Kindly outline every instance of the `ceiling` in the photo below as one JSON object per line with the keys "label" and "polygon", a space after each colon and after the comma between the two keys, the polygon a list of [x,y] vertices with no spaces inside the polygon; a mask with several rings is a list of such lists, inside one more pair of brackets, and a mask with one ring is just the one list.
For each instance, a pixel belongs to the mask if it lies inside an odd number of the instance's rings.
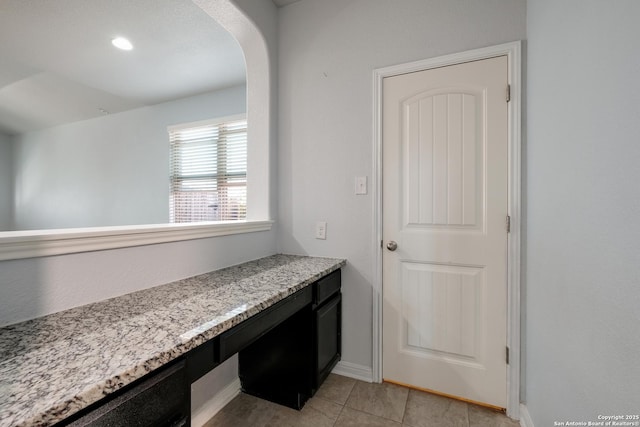
{"label": "ceiling", "polygon": [[[236,40],[190,0],[0,0],[0,133],[14,134],[146,106],[244,83],[246,79],[244,57]],[[115,36],[126,36],[134,45],[133,51],[120,51],[110,44]],[[275,3],[291,3],[291,0],[279,0]]]}

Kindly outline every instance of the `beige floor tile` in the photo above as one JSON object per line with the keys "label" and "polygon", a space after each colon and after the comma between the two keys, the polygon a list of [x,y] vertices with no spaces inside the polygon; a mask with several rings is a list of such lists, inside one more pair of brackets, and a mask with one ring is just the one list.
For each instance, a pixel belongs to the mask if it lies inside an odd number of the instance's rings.
{"label": "beige floor tile", "polygon": [[414,390],[410,390],[405,411],[403,423],[408,426],[415,427],[468,427],[468,404],[466,403],[424,392]]}
{"label": "beige floor tile", "polygon": [[395,421],[355,410],[348,407],[344,407],[334,427],[361,427],[365,426],[376,427],[401,427],[400,423]]}
{"label": "beige floor tile", "polygon": [[322,413],[326,416],[334,421],[337,419],[343,407],[343,406],[319,397],[315,396],[308,401],[303,409],[304,410],[308,407],[312,408]]}
{"label": "beige floor tile", "polygon": [[402,422],[404,412],[408,394],[408,389],[390,383],[374,384],[357,381],[346,403],[347,407],[370,414],[399,422]]}
{"label": "beige floor tile", "polygon": [[483,427],[487,426],[496,427],[519,427],[519,422],[508,418],[505,414],[486,408],[470,404],[468,407],[469,423],[470,427]]}
{"label": "beige floor tile", "polygon": [[298,427],[302,426],[309,427],[329,427],[333,426],[343,406],[322,399],[314,398],[308,401],[300,411],[289,408],[283,406],[279,406],[275,409],[273,417],[267,422],[266,427]]}
{"label": "beige floor tile", "polygon": [[[313,427],[384,426],[403,427],[519,427],[518,422],[511,420],[503,414],[489,409],[427,393],[408,389],[390,384],[370,384],[331,374],[314,398],[310,399],[301,412],[244,394],[240,394],[204,426],[207,427]],[[346,403],[345,407],[339,402]]]}
{"label": "beige floor tile", "polygon": [[228,404],[210,420],[203,427],[261,427],[266,426],[269,421],[274,415],[277,405],[267,401],[248,395],[241,393]]}
{"label": "beige floor tile", "polygon": [[329,375],[314,396],[342,405],[344,405],[348,398],[356,382],[356,380],[342,376],[333,374],[329,374]]}

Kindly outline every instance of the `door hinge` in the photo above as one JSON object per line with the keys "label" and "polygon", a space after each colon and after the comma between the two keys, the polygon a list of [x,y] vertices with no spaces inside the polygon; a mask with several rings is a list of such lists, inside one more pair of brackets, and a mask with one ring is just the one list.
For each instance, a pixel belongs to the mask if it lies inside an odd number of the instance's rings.
{"label": "door hinge", "polygon": [[509,362],[509,348],[507,345],[506,350],[506,363],[508,366]]}
{"label": "door hinge", "polygon": [[508,214],[506,217],[506,229],[507,233],[510,233],[511,226],[511,222],[510,217]]}
{"label": "door hinge", "polygon": [[507,85],[506,92],[506,102],[510,102],[511,98],[511,86],[509,85]]}

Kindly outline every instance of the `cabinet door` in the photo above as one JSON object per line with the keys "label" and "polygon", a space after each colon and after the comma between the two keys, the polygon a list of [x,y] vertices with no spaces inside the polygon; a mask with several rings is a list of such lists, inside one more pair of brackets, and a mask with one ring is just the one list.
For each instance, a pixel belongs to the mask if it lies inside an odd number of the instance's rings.
{"label": "cabinet door", "polygon": [[317,372],[315,384],[315,389],[317,390],[339,360],[341,356],[341,294],[338,294],[331,299],[316,311],[317,351]]}

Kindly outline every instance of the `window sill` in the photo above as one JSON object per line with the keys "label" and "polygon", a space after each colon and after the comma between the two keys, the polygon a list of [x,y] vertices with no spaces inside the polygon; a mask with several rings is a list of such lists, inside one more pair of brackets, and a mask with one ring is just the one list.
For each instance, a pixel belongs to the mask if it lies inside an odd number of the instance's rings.
{"label": "window sill", "polygon": [[209,223],[134,225],[128,226],[64,229],[0,232],[0,261],[103,250],[172,242],[272,230],[273,221],[241,221]]}

